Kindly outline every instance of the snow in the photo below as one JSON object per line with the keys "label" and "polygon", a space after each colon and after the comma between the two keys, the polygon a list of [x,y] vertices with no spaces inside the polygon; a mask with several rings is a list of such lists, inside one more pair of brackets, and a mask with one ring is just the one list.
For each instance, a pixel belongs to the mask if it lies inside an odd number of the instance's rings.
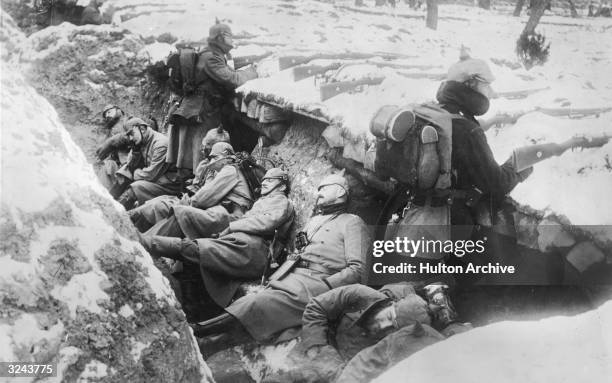
{"label": "snow", "polygon": [[92,381],[100,379],[108,375],[108,366],[100,361],[95,360],[91,360],[84,368],[83,372],[79,376],[77,379],[77,383],[83,383]]}
{"label": "snow", "polygon": [[612,374],[612,300],[597,309],[574,317],[552,317],[538,321],[512,322],[508,321],[477,328],[432,345],[402,361],[372,382],[381,383],[405,381],[438,382],[448,382],[450,375],[456,383],[481,381],[510,382],[568,382],[572,381],[591,382],[607,382]]}
{"label": "snow", "polygon": [[125,304],[120,308],[118,313],[125,318],[129,318],[130,316],[134,315],[134,312],[129,305]]}
{"label": "snow", "polygon": [[176,50],[173,45],[165,43],[156,42],[145,46],[142,50],[138,52],[138,56],[144,56],[149,58],[153,64],[158,61],[165,61],[171,51],[175,51]]}
{"label": "snow", "polygon": [[95,272],[87,272],[89,273],[80,274],[73,276],[67,284],[63,286],[57,286],[51,291],[51,295],[55,298],[65,303],[68,307],[70,315],[74,320],[76,317],[76,312],[77,308],[82,308],[97,314],[104,312],[99,304],[104,301],[109,301],[110,297],[103,291],[101,286],[105,283],[108,283],[108,279],[105,276]]}

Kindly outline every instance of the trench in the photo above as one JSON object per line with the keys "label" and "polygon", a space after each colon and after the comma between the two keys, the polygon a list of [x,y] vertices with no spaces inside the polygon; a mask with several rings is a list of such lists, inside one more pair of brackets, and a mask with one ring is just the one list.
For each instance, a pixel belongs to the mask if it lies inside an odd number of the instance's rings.
{"label": "trench", "polygon": [[[553,275],[538,275],[542,283],[538,284],[487,286],[458,286],[455,293],[454,302],[461,319],[477,326],[503,320],[531,320],[556,315],[571,315],[593,309],[612,295],[610,286],[604,283],[611,274],[611,265],[579,273],[564,260],[570,249],[561,249],[551,252],[543,252],[527,246],[520,246],[527,267],[536,270],[553,270]],[[104,87],[87,98],[76,101],[68,94],[74,83],[63,83],[61,78],[49,75],[49,66],[64,63],[73,56],[66,55],[33,62],[30,71],[31,84],[55,106],[64,125],[85,154],[89,162],[95,166],[95,149],[105,138],[101,131],[100,104],[122,104],[129,113],[153,117],[162,122],[169,105],[170,92],[164,83],[157,82],[144,65],[137,72],[129,74],[129,81],[121,85],[134,90],[129,92],[120,88]],[[290,112],[288,127],[283,139],[263,149],[263,154],[280,162],[289,170],[294,182],[290,196],[298,213],[297,228],[304,224],[312,207],[313,199],[311,195],[318,179],[336,169],[339,163],[335,157],[338,153],[330,149],[321,135],[327,124],[313,118]],[[375,223],[387,197],[384,193],[366,185],[357,177],[349,176],[350,186],[354,190],[349,211],[359,215],[371,226]],[[245,115],[237,112],[232,112],[227,121],[238,134],[232,135],[234,147],[238,150],[251,151],[255,148],[259,135]],[[507,205],[508,213],[517,214],[521,219],[531,222],[534,227],[543,220],[544,214],[516,204]],[[129,69],[127,65],[118,68],[121,72]],[[85,91],[79,89],[79,96],[84,98]],[[78,71],[78,61],[72,63]],[[348,174],[353,174],[349,165]],[[70,69],[62,68],[66,74]],[[210,364],[214,371],[216,364]]]}

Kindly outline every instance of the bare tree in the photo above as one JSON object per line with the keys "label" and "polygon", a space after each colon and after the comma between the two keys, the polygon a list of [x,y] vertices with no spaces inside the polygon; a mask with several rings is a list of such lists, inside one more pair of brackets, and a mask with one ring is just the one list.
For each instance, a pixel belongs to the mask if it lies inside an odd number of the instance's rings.
{"label": "bare tree", "polygon": [[521,12],[525,2],[525,0],[517,0],[517,3],[513,13],[513,16],[517,17],[520,16]]}
{"label": "bare tree", "polygon": [[522,33],[524,35],[529,35],[534,34],[536,28],[540,20],[549,4],[549,0],[531,0],[531,5],[530,9],[531,13],[527,23]]}
{"label": "bare tree", "polygon": [[489,10],[491,6],[491,0],[478,0],[478,5],[479,7],[484,9]]}
{"label": "bare tree", "polygon": [[573,18],[577,18],[579,17],[574,3],[573,0],[568,0],[571,14],[572,19]]}
{"label": "bare tree", "polygon": [[427,27],[435,30],[437,29],[438,15],[438,0],[426,0],[427,7],[426,26]]}

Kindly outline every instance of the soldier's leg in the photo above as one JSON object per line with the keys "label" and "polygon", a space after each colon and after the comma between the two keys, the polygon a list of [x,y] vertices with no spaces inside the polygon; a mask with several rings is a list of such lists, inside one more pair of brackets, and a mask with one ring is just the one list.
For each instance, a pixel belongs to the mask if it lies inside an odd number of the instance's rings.
{"label": "soldier's leg", "polygon": [[173,207],[174,215],[181,230],[185,237],[192,239],[205,238],[209,238],[214,234],[221,232],[229,225],[230,219],[230,215],[226,209],[220,205],[211,207],[207,209],[201,209],[190,206],[177,205]]}
{"label": "soldier's leg", "polygon": [[171,184],[159,184],[148,181],[140,180],[132,183],[130,186],[137,200],[140,205],[144,204],[147,201],[159,196],[166,195],[180,195],[180,184],[179,182]]}
{"label": "soldier's leg", "polygon": [[171,215],[166,219],[161,220],[154,225],[148,230],[143,235],[151,237],[154,236],[171,237],[182,238],[185,236],[175,216]]}
{"label": "soldier's leg", "polygon": [[130,187],[121,194],[118,199],[118,202],[123,205],[126,210],[130,210],[134,208],[135,203],[137,202],[137,198],[133,191],[131,187]]}
{"label": "soldier's leg", "polygon": [[168,218],[171,214],[171,209],[178,199],[172,196],[160,196],[148,201],[143,205],[129,211],[128,215],[134,224],[140,232],[146,232],[154,225],[161,220]]}

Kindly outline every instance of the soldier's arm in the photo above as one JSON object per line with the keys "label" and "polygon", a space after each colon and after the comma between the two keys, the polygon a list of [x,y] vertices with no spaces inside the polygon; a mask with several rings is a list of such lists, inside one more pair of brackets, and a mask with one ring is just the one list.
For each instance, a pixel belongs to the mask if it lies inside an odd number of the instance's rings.
{"label": "soldier's arm", "polygon": [[332,288],[360,282],[366,258],[366,254],[370,244],[370,234],[364,221],[357,216],[353,216],[346,224],[344,228],[344,250],[347,266],[338,272],[330,276],[324,281]]}
{"label": "soldier's arm", "polygon": [[207,57],[204,68],[207,74],[216,82],[224,86],[224,87],[232,90],[240,86],[249,80],[257,78],[257,74],[253,69],[239,70],[235,70],[229,67],[223,58],[218,56],[214,55]]}
{"label": "soldier's arm", "polygon": [[147,167],[140,169],[136,169],[134,172],[134,180],[144,180],[154,182],[160,177],[164,174],[167,169],[166,159],[167,145],[157,145],[153,147],[153,155],[150,163]]}
{"label": "soldier's arm", "polygon": [[237,171],[233,165],[226,165],[221,169],[213,179],[207,180],[205,184],[198,190],[191,200],[191,205],[201,209],[205,209],[219,204],[223,199],[239,182]]}
{"label": "soldier's arm", "polygon": [[119,133],[110,137],[101,144],[96,151],[96,156],[97,154],[99,160],[102,160],[108,156],[112,152],[117,150],[129,148],[130,144],[129,140],[124,133]]}
{"label": "soldier's arm", "polygon": [[315,346],[323,346],[328,344],[329,336],[329,323],[338,322],[343,314],[349,312],[355,312],[365,308],[372,298],[377,299],[385,296],[373,289],[364,285],[356,284],[337,288],[311,298],[304,311],[302,321],[302,340],[305,351]]}
{"label": "soldier's arm", "polygon": [[472,172],[472,179],[477,180],[476,186],[485,193],[489,193],[500,196],[508,194],[522,179],[521,175],[515,171],[510,162],[507,162],[500,166],[495,159],[487,140],[483,130],[480,128],[474,128],[469,135],[472,142],[473,153],[467,155],[468,165],[468,172]]}
{"label": "soldier's arm", "polygon": [[[274,197],[264,199],[256,202],[259,206],[255,206],[250,213],[235,221],[230,223],[229,228],[229,232],[242,232],[250,234],[260,235],[273,234],[276,229],[285,223],[293,214],[293,209],[288,199],[283,195],[279,195]],[[260,204],[266,204],[263,206]]]}
{"label": "soldier's arm", "polygon": [[374,345],[362,350],[349,361],[342,372],[336,383],[349,383],[369,382],[394,365],[413,354],[427,347],[444,339],[445,337],[429,326],[418,324],[414,326],[406,326],[395,332],[391,333]]}

